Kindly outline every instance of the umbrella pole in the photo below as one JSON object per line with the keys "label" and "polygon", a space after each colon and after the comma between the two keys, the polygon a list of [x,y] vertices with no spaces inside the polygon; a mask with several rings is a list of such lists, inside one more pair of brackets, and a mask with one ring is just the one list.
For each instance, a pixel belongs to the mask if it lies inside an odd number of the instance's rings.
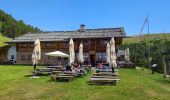
{"label": "umbrella pole", "polygon": [[35,76],[36,70],[36,68],[37,64],[35,64],[37,63],[33,64],[34,72],[33,76]]}

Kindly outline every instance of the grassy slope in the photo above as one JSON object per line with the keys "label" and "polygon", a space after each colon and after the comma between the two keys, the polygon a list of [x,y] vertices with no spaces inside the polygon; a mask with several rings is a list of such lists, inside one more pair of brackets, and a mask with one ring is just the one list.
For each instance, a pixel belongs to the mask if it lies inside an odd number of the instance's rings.
{"label": "grassy slope", "polygon": [[[170,33],[165,33],[165,35],[161,34],[153,34],[147,35],[143,35],[141,39],[144,40],[148,40],[159,39],[163,39],[164,40],[166,36],[166,40],[168,40],[169,42],[170,38]],[[125,44],[136,43],[138,38],[136,37],[132,37],[128,38],[124,38],[123,40],[123,44]]]}
{"label": "grassy slope", "polygon": [[6,43],[3,43],[8,41],[12,39],[2,36],[2,34],[0,34],[0,47],[7,45]]}
{"label": "grassy slope", "polygon": [[49,76],[42,76],[38,79],[33,79],[29,78],[29,75],[31,75],[32,67],[30,66],[0,66],[0,85],[1,83],[0,90],[0,96],[1,100],[55,100],[114,100],[152,100],[161,100],[169,100],[170,96],[170,86],[168,82],[162,79],[162,75],[158,74],[149,74],[148,70],[144,69],[145,70],[125,69],[120,69],[119,73],[120,75],[120,82],[116,85],[118,86],[102,85],[103,86],[97,85],[88,85],[87,83],[89,80],[90,74],[86,76],[81,78],[77,78],[77,79],[69,83],[67,82],[55,82],[50,80]]}

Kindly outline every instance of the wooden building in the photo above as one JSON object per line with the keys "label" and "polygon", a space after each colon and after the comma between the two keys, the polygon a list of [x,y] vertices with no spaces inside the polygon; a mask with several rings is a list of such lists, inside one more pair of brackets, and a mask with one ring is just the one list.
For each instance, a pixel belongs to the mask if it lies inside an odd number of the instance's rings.
{"label": "wooden building", "polygon": [[92,65],[100,61],[106,61],[106,46],[107,44],[111,39],[113,37],[115,38],[116,46],[117,49],[122,43],[122,38],[125,37],[125,32],[123,28],[109,28],[89,29],[85,29],[85,25],[81,25],[79,30],[75,31],[60,31],[50,32],[32,33],[28,33],[19,37],[18,37],[8,43],[13,44],[15,44],[16,45],[17,57],[16,63],[19,64],[32,64],[31,57],[34,46],[34,42],[36,39],[40,39],[41,44],[42,58],[39,62],[41,64],[58,64],[56,63],[61,62],[66,65],[68,58],[63,58],[49,57],[45,55],[45,53],[55,51],[60,51],[69,54],[69,42],[70,38],[72,38],[74,42],[75,51],[77,58],[78,56],[79,49],[79,45],[82,41],[83,45],[83,49],[85,62],[86,61],[90,61]]}
{"label": "wooden building", "polygon": [[0,64],[5,64],[3,63],[7,62],[7,58],[9,46],[2,46],[4,47],[0,47]]}

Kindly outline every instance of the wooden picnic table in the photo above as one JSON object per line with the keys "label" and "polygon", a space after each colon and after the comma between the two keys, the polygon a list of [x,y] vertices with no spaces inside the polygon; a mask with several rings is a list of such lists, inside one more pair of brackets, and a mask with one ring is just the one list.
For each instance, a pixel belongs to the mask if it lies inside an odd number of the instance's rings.
{"label": "wooden picnic table", "polygon": [[57,71],[53,72],[56,74],[51,75],[51,78],[55,80],[60,79],[64,79],[65,81],[65,79],[69,80],[69,82],[74,79],[76,78],[75,73],[66,71],[67,72],[62,71],[62,72]]}
{"label": "wooden picnic table", "polygon": [[63,71],[53,71],[52,74],[56,74],[63,73]]}
{"label": "wooden picnic table", "polygon": [[104,76],[102,75],[111,76],[118,76],[118,73],[113,73],[105,72],[101,72],[99,73],[94,73],[91,75],[96,76]]}

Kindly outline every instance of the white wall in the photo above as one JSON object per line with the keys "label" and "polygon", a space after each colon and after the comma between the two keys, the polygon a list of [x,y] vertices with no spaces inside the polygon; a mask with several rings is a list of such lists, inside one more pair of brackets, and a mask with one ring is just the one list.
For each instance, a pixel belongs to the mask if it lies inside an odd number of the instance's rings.
{"label": "white wall", "polygon": [[16,48],[15,46],[11,46],[8,50],[8,55],[7,56],[8,60],[11,60],[11,56],[14,55],[14,59],[12,60],[16,61],[17,56],[16,58],[17,55]]}

